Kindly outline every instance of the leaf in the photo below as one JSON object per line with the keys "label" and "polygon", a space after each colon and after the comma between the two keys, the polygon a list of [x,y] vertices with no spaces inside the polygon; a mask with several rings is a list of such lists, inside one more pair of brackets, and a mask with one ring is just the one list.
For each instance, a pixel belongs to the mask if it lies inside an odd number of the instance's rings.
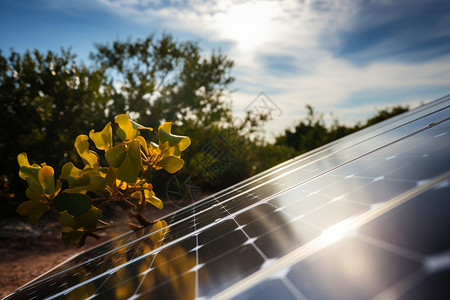
{"label": "leaf", "polygon": [[102,215],[101,211],[96,207],[95,206],[91,206],[91,208],[85,213],[81,215],[73,217],[75,218],[76,226],[80,228],[83,228],[89,230],[96,230],[98,221]]}
{"label": "leaf", "polygon": [[105,155],[106,159],[111,166],[117,169],[117,178],[120,180],[125,181],[129,183],[133,183],[137,181],[138,174],[141,168],[140,142],[138,140],[134,140],[127,146],[123,143],[115,146],[112,148],[106,151]]}
{"label": "leaf", "polygon": [[119,137],[121,139],[124,141],[130,140],[136,138],[138,135],[138,130],[134,128],[132,123],[129,119],[129,117],[125,114],[120,114],[122,115],[118,115],[115,119],[115,122],[119,125],[119,129],[115,132]]}
{"label": "leaf", "polygon": [[83,187],[88,185],[89,183],[89,177],[82,174],[82,170],[81,170],[74,166],[72,162],[71,162],[64,164],[62,168],[60,178],[63,179],[67,180],[68,183],[70,188],[72,189],[76,187]]}
{"label": "leaf", "polygon": [[54,199],[52,203],[54,207],[58,209],[59,211],[63,211],[67,210],[71,215],[77,216],[87,212],[90,208],[92,204],[92,200],[89,196],[79,193],[70,193],[64,192],[57,195]]}
{"label": "leaf", "polygon": [[28,160],[27,155],[24,151],[23,153],[20,153],[17,157],[18,163],[20,167],[25,166],[29,167],[30,165],[29,161]]}
{"label": "leaf", "polygon": [[95,170],[90,170],[85,174],[88,176],[89,180],[89,184],[87,188],[90,191],[94,193],[99,194],[103,192],[106,188],[106,182],[105,177],[102,176],[101,173]]}
{"label": "leaf", "polygon": [[185,136],[180,136],[171,134],[171,127],[172,123],[170,122],[165,122],[164,124],[159,127],[158,131],[159,139],[159,143],[160,145],[166,143],[164,142],[168,142],[170,147],[178,146],[180,151],[184,151],[190,144],[191,142],[189,137]]}
{"label": "leaf", "polygon": [[162,168],[168,172],[172,174],[176,172],[182,168],[184,163],[184,160],[175,156],[167,156],[158,162],[156,165],[157,169]]}
{"label": "leaf", "polygon": [[105,151],[112,147],[112,130],[111,123],[108,123],[101,132],[97,132],[97,133],[92,129],[89,134],[90,139],[94,142],[95,146],[100,150],[105,150]]}
{"label": "leaf", "polygon": [[27,188],[25,193],[27,198],[30,200],[43,201],[47,201],[47,200],[44,195],[29,188]]}
{"label": "leaf", "polygon": [[135,129],[153,131],[153,128],[149,127],[143,126],[132,120],[130,120],[130,121]]}
{"label": "leaf", "polygon": [[94,206],[90,206],[92,207],[85,213],[78,216],[73,216],[66,211],[61,212],[59,220],[64,226],[69,227],[75,230],[82,228],[88,230],[95,230],[97,226],[98,221],[102,214],[100,210]]}
{"label": "leaf", "polygon": [[142,200],[142,192],[140,191],[135,191],[137,192],[133,192],[131,195],[131,197],[132,197],[139,200],[139,204],[141,204]]}
{"label": "leaf", "polygon": [[156,197],[154,192],[150,190],[146,190],[144,191],[145,197],[146,202],[147,202],[155,206],[156,208],[161,209],[163,208],[163,203],[160,199]]}
{"label": "leaf", "polygon": [[42,215],[45,212],[50,209],[48,203],[42,201],[30,200],[31,201],[26,201],[19,205],[17,209],[17,211],[20,215],[25,216],[29,216],[29,220],[32,225],[36,224],[39,219]]}
{"label": "leaf", "polygon": [[125,157],[126,153],[126,145],[122,143],[113,147],[105,152],[105,157],[108,163],[111,167],[118,168],[122,163]]}
{"label": "leaf", "polygon": [[77,151],[77,152],[80,156],[85,164],[92,168],[97,168],[98,166],[98,156],[93,152],[89,150],[89,144],[88,139],[89,139],[87,135],[79,135],[76,139],[74,145]]}
{"label": "leaf", "polygon": [[74,216],[73,216],[66,211],[62,211],[60,214],[59,221],[64,227],[68,227],[74,229],[79,229],[77,228],[76,228],[76,224]]}
{"label": "leaf", "polygon": [[106,184],[109,188],[114,189],[116,186],[116,181],[117,177],[116,173],[116,169],[112,167],[110,167],[107,172],[106,174],[105,181]]}
{"label": "leaf", "polygon": [[38,175],[39,181],[44,193],[47,197],[52,198],[55,194],[55,190],[56,192],[55,186],[54,171],[52,167],[48,166],[45,166],[39,170]]}
{"label": "leaf", "polygon": [[65,164],[62,169],[60,177],[62,179],[66,179],[72,192],[83,193],[81,192],[91,191],[98,194],[104,191],[106,187],[105,176],[104,172],[108,169],[103,168],[101,169],[92,169],[87,167],[83,170],[76,168],[71,162]]}
{"label": "leaf", "polygon": [[30,166],[23,165],[20,167],[19,174],[20,178],[21,178],[27,181],[29,188],[39,193],[42,193],[42,187],[39,181],[39,170],[42,168],[38,165],[32,164],[34,165]]}
{"label": "leaf", "polygon": [[144,151],[145,154],[148,155],[147,144],[146,140],[141,136],[137,136],[136,139],[137,140],[140,142],[141,150]]}

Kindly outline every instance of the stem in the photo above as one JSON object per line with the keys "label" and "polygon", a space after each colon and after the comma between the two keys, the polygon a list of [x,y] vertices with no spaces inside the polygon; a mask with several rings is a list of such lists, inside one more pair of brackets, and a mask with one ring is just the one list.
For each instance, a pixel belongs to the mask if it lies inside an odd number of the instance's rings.
{"label": "stem", "polygon": [[98,239],[102,238],[98,235],[93,233],[93,232],[89,232],[88,231],[87,236],[95,237],[94,238],[98,240]]}
{"label": "stem", "polygon": [[149,221],[143,216],[139,213],[135,214],[132,216],[144,226],[146,226],[152,223]]}

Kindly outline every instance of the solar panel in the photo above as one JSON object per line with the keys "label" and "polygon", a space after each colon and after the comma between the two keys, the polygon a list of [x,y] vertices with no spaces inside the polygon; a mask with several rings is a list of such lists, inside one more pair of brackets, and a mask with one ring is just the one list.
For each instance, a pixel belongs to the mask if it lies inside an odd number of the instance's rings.
{"label": "solar panel", "polygon": [[167,216],[160,222],[136,232],[130,232],[74,257],[14,292],[4,299],[183,299],[224,298],[245,299],[425,299],[450,298],[450,197],[450,96],[445,96],[421,107],[351,135],[279,165]]}

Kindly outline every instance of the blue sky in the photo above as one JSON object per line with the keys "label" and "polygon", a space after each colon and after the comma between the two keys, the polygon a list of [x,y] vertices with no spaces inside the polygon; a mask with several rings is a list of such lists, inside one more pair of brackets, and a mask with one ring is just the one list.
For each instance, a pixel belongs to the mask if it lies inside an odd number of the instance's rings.
{"label": "blue sky", "polygon": [[269,137],[296,123],[306,112],[305,105],[310,104],[328,118],[337,117],[343,122],[350,123],[365,119],[375,113],[375,109],[397,104],[415,105],[450,93],[450,0],[324,0],[308,1],[274,0],[270,1],[218,0],[214,1],[190,0],[157,1],[145,0],[0,0],[0,48],[5,56],[11,47],[20,52],[30,49],[59,51],[60,47],[70,47],[84,63],[89,63],[88,56],[94,49],[94,43],[104,43],[120,39],[144,37],[152,33],[171,32],[177,39],[197,41],[206,54],[218,48],[236,62],[233,72],[236,80],[232,87],[235,91],[232,95],[234,111],[239,116],[262,91],[282,110],[266,127]]}

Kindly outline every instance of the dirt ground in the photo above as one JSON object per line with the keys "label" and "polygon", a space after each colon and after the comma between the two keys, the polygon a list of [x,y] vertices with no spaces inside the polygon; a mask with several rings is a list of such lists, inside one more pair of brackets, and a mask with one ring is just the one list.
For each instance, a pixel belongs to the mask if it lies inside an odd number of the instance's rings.
{"label": "dirt ground", "polygon": [[[104,242],[125,230],[113,231],[102,233],[100,241],[89,237],[85,245],[80,249],[70,246],[65,246],[60,237],[60,228],[56,216],[51,216],[39,221],[36,225],[32,227],[27,223],[25,219],[16,219],[18,218],[0,220],[0,298],[5,297],[18,288],[27,283],[71,257],[79,253]],[[179,208],[172,206],[167,206],[162,210],[151,210],[146,217],[150,220],[156,220]]]}

